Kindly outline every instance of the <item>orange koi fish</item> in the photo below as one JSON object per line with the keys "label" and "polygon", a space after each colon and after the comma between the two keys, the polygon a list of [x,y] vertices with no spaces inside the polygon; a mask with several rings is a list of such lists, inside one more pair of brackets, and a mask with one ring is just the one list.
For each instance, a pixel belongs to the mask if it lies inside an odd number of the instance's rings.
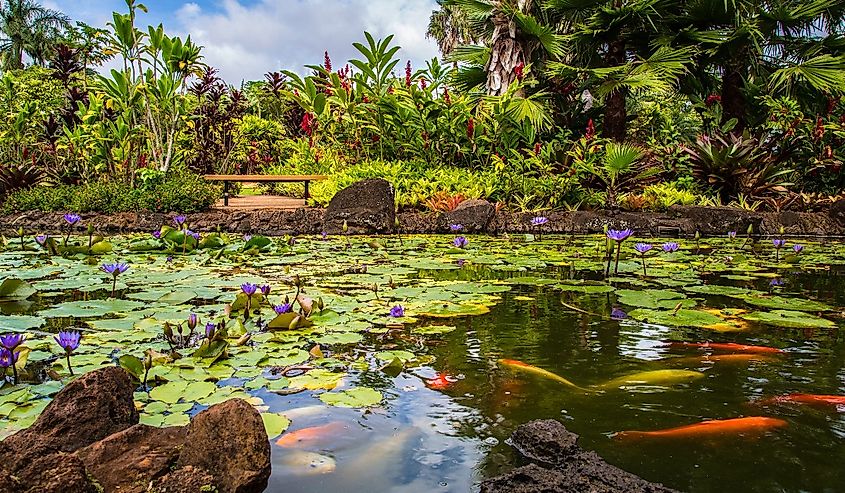
{"label": "orange koi fish", "polygon": [[732,343],[714,343],[710,342],[700,343],[696,343],[673,341],[668,344],[672,347],[688,348],[712,349],[718,351],[722,351],[736,353],[764,353],[781,354],[786,352],[781,349],[765,346],[748,345]]}
{"label": "orange koi fish", "polygon": [[346,423],[338,421],[319,426],[305,428],[288,433],[283,434],[276,442],[277,445],[288,448],[311,448],[326,443],[330,443],[336,439],[337,435],[345,432],[348,428]]}
{"label": "orange koi fish", "polygon": [[613,438],[620,439],[674,438],[699,438],[716,436],[735,435],[742,436],[752,434],[759,434],[773,429],[785,427],[788,423],[781,419],[765,417],[747,417],[723,420],[710,420],[695,424],[654,431],[625,431],[616,433]]}
{"label": "orange koi fish", "polygon": [[755,401],[754,404],[767,405],[785,403],[790,403],[814,406],[845,406],[845,396],[835,395],[801,394],[796,393],[772,397],[772,398]]}
{"label": "orange koi fish", "polygon": [[514,370],[532,374],[556,381],[570,387],[580,390],[589,391],[560,376],[548,371],[526,363],[517,360],[507,359],[499,359],[498,364]]}
{"label": "orange koi fish", "polygon": [[707,362],[720,363],[747,363],[753,361],[769,362],[776,359],[770,355],[749,353],[740,353],[738,354],[705,355],[694,357],[669,358],[664,361],[671,362],[689,364],[698,364]]}

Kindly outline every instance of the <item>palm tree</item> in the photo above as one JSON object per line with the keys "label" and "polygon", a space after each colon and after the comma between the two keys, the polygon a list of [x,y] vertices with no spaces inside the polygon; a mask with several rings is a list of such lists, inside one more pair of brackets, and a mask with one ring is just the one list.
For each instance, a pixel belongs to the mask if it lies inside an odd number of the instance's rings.
{"label": "palm tree", "polygon": [[24,67],[24,55],[28,55],[36,63],[42,64],[48,59],[54,43],[58,41],[63,31],[69,27],[68,17],[60,12],[46,8],[32,0],[0,0],[0,48],[0,58],[3,70],[20,69]]}
{"label": "palm tree", "polygon": [[439,8],[432,12],[425,37],[435,39],[443,56],[449,55],[460,45],[477,43],[479,39],[478,33],[474,32],[473,27],[464,11],[454,5],[446,5],[444,0],[438,0]]}

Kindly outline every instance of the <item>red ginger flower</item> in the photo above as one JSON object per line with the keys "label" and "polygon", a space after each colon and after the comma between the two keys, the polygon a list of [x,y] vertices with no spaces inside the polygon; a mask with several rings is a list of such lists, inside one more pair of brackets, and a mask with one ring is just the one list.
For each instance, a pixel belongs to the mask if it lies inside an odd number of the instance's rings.
{"label": "red ginger flower", "polygon": [[410,87],[412,83],[412,68],[411,63],[409,60],[406,65],[405,74],[405,79],[406,87]]}
{"label": "red ginger flower", "polygon": [[325,51],[325,60],[324,65],[327,72],[332,72],[332,64],[328,51]]}
{"label": "red ginger flower", "polygon": [[588,141],[592,140],[595,136],[595,128],[594,123],[592,119],[589,119],[588,124],[586,130],[585,139]]}

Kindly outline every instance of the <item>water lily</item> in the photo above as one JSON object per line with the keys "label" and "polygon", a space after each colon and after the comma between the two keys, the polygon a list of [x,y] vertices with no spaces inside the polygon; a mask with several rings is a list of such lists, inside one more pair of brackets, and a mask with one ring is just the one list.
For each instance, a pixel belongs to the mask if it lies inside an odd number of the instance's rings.
{"label": "water lily", "polygon": [[255,284],[249,283],[245,283],[241,285],[242,292],[248,296],[253,296],[256,292],[258,288],[259,287]]}
{"label": "water lily", "polygon": [[191,333],[193,333],[197,326],[199,321],[199,316],[195,313],[190,313],[187,320],[187,325]]}
{"label": "water lily", "polygon": [[627,314],[622,310],[618,308],[613,308],[610,316],[612,320],[623,320],[627,318]]}
{"label": "water lily", "polygon": [[[616,242],[617,244],[615,260],[615,266],[614,273],[618,274],[619,261],[621,250],[621,244],[633,234],[633,230],[629,229],[621,230],[608,229],[606,233],[607,238]],[[608,263],[606,273],[607,275],[609,273],[610,257],[608,257]]]}
{"label": "water lily", "polygon": [[781,279],[772,279],[769,284],[771,288],[772,287],[781,287],[785,284],[783,280]]}
{"label": "water lily", "polygon": [[735,231],[729,231],[728,234],[728,238],[731,239],[735,239],[737,235],[737,232]]}
{"label": "water lily", "polygon": [[804,246],[799,244],[795,244],[793,247],[793,251],[797,254],[799,254],[804,250]]}
{"label": "water lily", "polygon": [[47,240],[48,242],[49,236],[47,235],[39,235],[35,237],[36,242],[43,247],[46,246]]}
{"label": "water lily", "polygon": [[[13,360],[13,363],[17,362],[19,351],[15,353],[15,349],[21,345],[26,340],[26,334],[14,333],[0,336],[0,346],[8,353],[8,357]],[[16,386],[18,382],[17,367],[12,363],[13,375],[13,382]]]}
{"label": "water lily", "polygon": [[390,311],[390,317],[396,318],[400,318],[404,317],[405,313],[405,308],[401,305],[395,305]]}
{"label": "water lily", "polygon": [[453,240],[453,244],[455,247],[463,249],[464,248],[468,245],[468,241],[466,237],[462,236],[458,236]]}
{"label": "water lily", "polygon": [[10,366],[13,370],[14,378],[13,383],[17,386],[18,380],[16,366],[19,356],[20,352],[11,351],[5,348],[0,348],[0,368],[2,368],[4,377],[5,378],[6,371]]}
{"label": "water lily", "polygon": [[261,293],[265,296],[269,295],[271,291],[271,286],[267,285],[261,285],[260,288]]}
{"label": "water lily", "polygon": [[273,306],[274,312],[278,315],[284,314],[287,313],[291,313],[293,310],[293,304],[291,303],[281,303],[283,304]]}
{"label": "water lily", "polygon": [[174,224],[179,228],[182,228],[185,223],[187,219],[185,215],[176,215],[173,219]]}
{"label": "water lily", "polygon": [[118,263],[113,263],[101,265],[100,270],[109,274],[113,276],[113,281],[111,297],[115,297],[116,289],[116,281],[119,275],[127,271],[129,268],[128,264],[124,263],[116,262]]}
{"label": "water lily", "polygon": [[465,227],[461,224],[451,224],[450,226],[450,230],[453,232],[459,232],[463,230],[464,228]]}
{"label": "water lily", "polygon": [[73,352],[80,346],[81,334],[79,331],[60,331],[54,338],[61,348],[66,352],[67,364],[70,375],[74,374],[71,364],[70,357]]}
{"label": "water lily", "polygon": [[538,227],[547,224],[549,221],[547,217],[541,216],[537,216],[532,219],[532,226]]}
{"label": "water lily", "polygon": [[669,253],[673,253],[679,250],[679,244],[675,242],[668,242],[663,244],[662,248],[664,252]]}
{"label": "water lily", "polygon": [[650,251],[654,247],[650,244],[642,243],[637,243],[634,247],[636,251],[640,253],[641,257],[641,261],[644,275],[647,276],[646,263],[645,258],[645,254]]}
{"label": "water lily", "polygon": [[772,242],[776,250],[776,261],[779,261],[779,253],[780,249],[784,247],[786,243],[786,241],[782,239],[773,239]]}
{"label": "water lily", "polygon": [[161,237],[161,231],[154,231],[150,234],[156,239],[160,239]]}
{"label": "water lily", "polygon": [[216,332],[217,328],[216,324],[210,322],[206,324],[205,331],[205,335],[207,339],[211,340],[214,336]]}
{"label": "water lily", "polygon": [[249,234],[245,234],[243,237],[243,241],[245,242],[249,242],[252,238],[253,236]]}
{"label": "water lily", "polygon": [[77,214],[72,213],[68,213],[63,216],[65,221],[67,222],[69,226],[73,226],[77,224],[81,219],[81,217]]}
{"label": "water lily", "polygon": [[188,229],[186,229],[184,233],[187,237],[189,236],[194,238],[195,240],[199,241],[200,237],[200,233],[192,231]]}

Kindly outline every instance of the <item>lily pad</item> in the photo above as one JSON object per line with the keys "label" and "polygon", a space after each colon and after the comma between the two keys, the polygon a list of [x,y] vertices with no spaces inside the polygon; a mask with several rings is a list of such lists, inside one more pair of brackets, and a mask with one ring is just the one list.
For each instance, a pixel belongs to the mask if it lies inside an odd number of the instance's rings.
{"label": "lily pad", "polygon": [[352,389],[336,392],[323,393],[319,396],[320,400],[327,404],[340,407],[357,408],[363,408],[376,406],[382,401],[383,396],[380,392],[368,387],[357,387]]}

